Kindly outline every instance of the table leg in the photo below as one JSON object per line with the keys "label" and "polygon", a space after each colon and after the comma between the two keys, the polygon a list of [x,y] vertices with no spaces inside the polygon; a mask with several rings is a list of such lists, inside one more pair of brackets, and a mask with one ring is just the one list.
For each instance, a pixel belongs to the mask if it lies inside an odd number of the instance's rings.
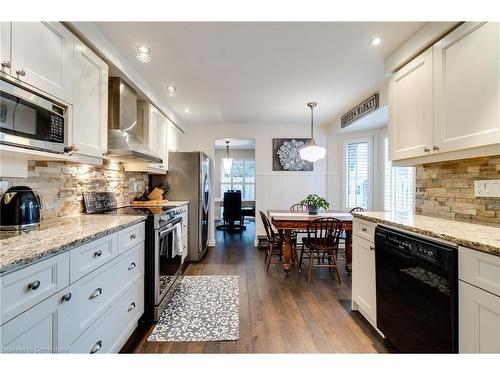
{"label": "table leg", "polygon": [[285,240],[283,252],[284,258],[283,264],[283,268],[287,276],[291,269],[291,263],[292,243],[291,238],[292,234],[292,230],[287,229],[285,230],[284,231],[284,240]]}
{"label": "table leg", "polygon": [[349,275],[352,271],[352,230],[345,230],[346,237],[345,240],[345,245],[346,263],[345,270]]}

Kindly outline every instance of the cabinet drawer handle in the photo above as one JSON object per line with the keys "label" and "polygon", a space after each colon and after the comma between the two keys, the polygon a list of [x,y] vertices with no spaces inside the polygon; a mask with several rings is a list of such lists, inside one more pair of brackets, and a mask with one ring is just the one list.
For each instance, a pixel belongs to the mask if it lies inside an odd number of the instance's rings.
{"label": "cabinet drawer handle", "polygon": [[365,231],[366,233],[367,229],[366,227],[362,227],[361,229],[364,233]]}
{"label": "cabinet drawer handle", "polygon": [[100,339],[92,348],[90,351],[90,354],[93,354],[99,351],[102,347],[102,342]]}
{"label": "cabinet drawer handle", "polygon": [[67,302],[71,299],[72,295],[72,293],[68,293],[64,295],[63,294],[62,300],[63,302]]}
{"label": "cabinet drawer handle", "polygon": [[103,291],[102,288],[98,288],[90,295],[89,300],[96,298],[101,295]]}
{"label": "cabinet drawer handle", "polygon": [[100,257],[102,254],[102,250],[99,250],[94,253],[94,257]]}
{"label": "cabinet drawer handle", "polygon": [[20,70],[16,70],[16,74],[19,76],[25,76],[26,73],[24,69],[18,69]]}
{"label": "cabinet drawer handle", "polygon": [[128,312],[132,311],[136,306],[137,305],[133,302],[132,302],[127,311]]}
{"label": "cabinet drawer handle", "polygon": [[128,270],[132,270],[132,269],[136,268],[136,263],[133,262],[129,265]]}
{"label": "cabinet drawer handle", "polygon": [[372,245],[368,248],[370,248],[370,250],[374,251],[375,250],[375,246]]}
{"label": "cabinet drawer handle", "polygon": [[4,61],[1,62],[2,71],[5,68],[10,68],[11,66],[11,65],[10,61],[6,60]]}
{"label": "cabinet drawer handle", "polygon": [[130,237],[131,241],[132,240],[136,238],[136,234],[132,234]]}
{"label": "cabinet drawer handle", "polygon": [[424,152],[430,152],[431,151],[430,148],[426,147],[424,147]]}
{"label": "cabinet drawer handle", "polygon": [[434,151],[439,151],[440,148],[438,147],[440,146],[434,145],[433,148]]}
{"label": "cabinet drawer handle", "polygon": [[37,280],[33,282],[28,285],[28,289],[33,290],[34,290],[38,289],[41,283],[39,283],[41,282]]}

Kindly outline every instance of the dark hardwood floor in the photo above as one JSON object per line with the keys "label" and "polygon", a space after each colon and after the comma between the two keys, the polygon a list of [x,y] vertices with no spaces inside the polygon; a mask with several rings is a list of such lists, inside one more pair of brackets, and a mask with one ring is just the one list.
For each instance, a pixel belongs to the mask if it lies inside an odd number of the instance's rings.
{"label": "dark hardwood floor", "polygon": [[190,264],[184,274],[189,275],[205,275],[238,274],[240,282],[240,337],[239,341],[213,342],[148,342],[147,338],[153,326],[140,326],[121,350],[126,353],[369,353],[388,352],[389,348],[360,314],[350,310],[351,278],[345,272],[341,263],[341,285],[331,276],[334,274],[325,269],[315,269],[311,285],[307,287],[306,278],[294,268],[286,278],[280,265],[272,265],[267,274],[264,263],[265,250],[254,248],[254,232],[255,226],[252,221],[242,234],[225,234],[221,231],[216,232],[216,246],[210,249],[202,261]]}

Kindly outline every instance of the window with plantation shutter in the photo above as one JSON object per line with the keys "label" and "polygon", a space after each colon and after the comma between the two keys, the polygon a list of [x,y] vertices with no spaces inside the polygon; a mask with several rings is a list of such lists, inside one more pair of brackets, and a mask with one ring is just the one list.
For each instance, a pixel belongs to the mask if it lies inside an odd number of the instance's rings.
{"label": "window with plantation shutter", "polygon": [[415,201],[415,167],[393,167],[388,155],[388,140],[387,136],[384,140],[384,211],[391,211],[411,213],[414,213]]}
{"label": "window with plantation shutter", "polygon": [[227,175],[225,174],[222,160],[220,161],[221,181],[221,196],[228,190],[240,190],[242,193],[242,199],[255,200],[255,159],[234,159],[232,167],[231,174]]}
{"label": "window with plantation shutter", "polygon": [[344,169],[345,173],[344,194],[344,205],[347,210],[351,209],[355,207],[361,207],[368,210],[370,204],[369,199],[371,192],[371,182],[369,179],[370,172],[369,163],[369,144],[366,140],[361,142],[349,142],[345,143],[344,156]]}

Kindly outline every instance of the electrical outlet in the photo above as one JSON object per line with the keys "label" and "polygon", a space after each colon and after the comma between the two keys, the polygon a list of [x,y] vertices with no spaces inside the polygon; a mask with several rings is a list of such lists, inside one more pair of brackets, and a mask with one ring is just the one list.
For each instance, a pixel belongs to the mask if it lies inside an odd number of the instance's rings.
{"label": "electrical outlet", "polygon": [[500,180],[478,180],[474,182],[474,197],[500,197]]}
{"label": "electrical outlet", "polygon": [[9,181],[0,181],[0,193],[2,193],[3,194],[11,185]]}

